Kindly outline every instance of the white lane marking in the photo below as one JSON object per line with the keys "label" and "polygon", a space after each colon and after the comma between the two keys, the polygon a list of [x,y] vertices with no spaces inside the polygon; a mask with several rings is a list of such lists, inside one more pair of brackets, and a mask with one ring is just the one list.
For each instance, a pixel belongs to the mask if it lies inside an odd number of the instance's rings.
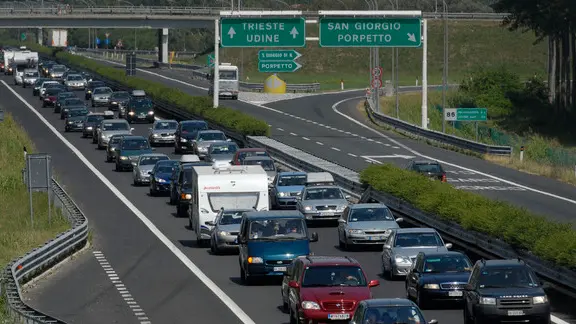
{"label": "white lane marking", "polygon": [[[256,324],[239,306],[194,263],[165,235],[125,196],[71,143],[45,118],[36,109],[14,90],[4,81],[0,80],[5,87],[14,95],[33,113],[44,123],[46,127],[68,147],[110,190],[117,198],[125,204],[162,243],[209,289],[233,312],[243,324]],[[110,279],[119,280],[118,277]]]}
{"label": "white lane marking", "polygon": [[337,151],[341,151],[341,150],[335,147],[331,147],[331,149]]}
{"label": "white lane marking", "polygon": [[325,145],[322,143],[317,141],[316,144],[321,145]]}
{"label": "white lane marking", "polygon": [[309,141],[310,139],[306,137],[302,137],[302,139]]}
{"label": "white lane marking", "polygon": [[375,159],[369,157],[363,156],[361,157],[364,158],[366,162],[373,164],[381,164],[383,163]]}
{"label": "white lane marking", "polygon": [[348,155],[353,157],[357,157],[357,155],[351,153],[347,153]]}
{"label": "white lane marking", "polygon": [[[127,305],[130,305],[130,302],[137,306],[137,304],[132,297],[128,292],[127,288],[124,287],[124,284],[115,284],[116,289],[118,290],[121,295],[122,299],[125,301]],[[101,251],[94,251],[93,254],[104,270],[103,263],[108,263],[108,262]],[[134,314],[138,319],[139,321],[141,316],[146,316],[146,315],[140,306],[135,307],[140,310],[137,312],[133,310]],[[131,309],[132,307],[129,306]]]}
{"label": "white lane marking", "polygon": [[285,130],[281,128],[277,128],[277,130],[282,131],[283,131]]}
{"label": "white lane marking", "polygon": [[291,131],[290,135],[295,136],[299,136],[295,133],[292,133]]}
{"label": "white lane marking", "polygon": [[479,175],[498,180],[509,185],[519,187],[532,192],[574,204],[576,204],[576,200],[571,199],[547,192],[526,186],[489,174],[448,162],[440,160],[439,159],[422,154],[395,140],[388,136],[356,120],[349,116],[340,112],[337,108],[339,105],[347,101],[353,100],[357,100],[365,97],[356,97],[342,100],[336,103],[332,106],[332,110],[336,113],[345,118],[366,129],[371,131],[415,155],[426,159],[435,160],[441,163],[463,170],[469,171]]}

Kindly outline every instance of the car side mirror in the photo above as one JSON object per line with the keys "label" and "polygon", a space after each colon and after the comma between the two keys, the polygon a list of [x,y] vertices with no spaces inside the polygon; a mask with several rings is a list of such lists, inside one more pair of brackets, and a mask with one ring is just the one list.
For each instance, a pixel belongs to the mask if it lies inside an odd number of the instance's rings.
{"label": "car side mirror", "polygon": [[150,171],[149,170],[148,175],[153,175],[153,173],[154,172]]}
{"label": "car side mirror", "polygon": [[[268,184],[268,187],[271,189],[275,188],[274,187],[274,185],[275,184],[272,183]],[[232,160],[231,163],[232,165]]]}
{"label": "car side mirror", "polygon": [[370,280],[368,284],[369,289],[370,288],[375,287],[380,285],[380,282],[377,280]]}
{"label": "car side mirror", "polygon": [[405,220],[402,218],[397,218],[395,221],[398,223],[402,222]]}
{"label": "car side mirror", "polygon": [[314,232],[312,234],[311,232],[310,241],[311,242],[317,242],[319,238],[318,235],[318,233]]}
{"label": "car side mirror", "polygon": [[438,320],[434,319],[433,319],[427,324],[438,324],[439,323]]}
{"label": "car side mirror", "polygon": [[246,242],[244,238],[240,235],[238,235],[237,238],[237,242],[242,244]]}
{"label": "car side mirror", "polygon": [[338,223],[344,224],[348,222],[344,219],[342,218],[340,218],[339,220],[338,218]]}
{"label": "car side mirror", "polygon": [[231,139],[228,138],[226,141],[229,142],[231,142]]}
{"label": "car side mirror", "polygon": [[468,291],[472,291],[474,289],[472,285],[471,284],[467,284],[464,286],[464,290]]}
{"label": "car side mirror", "polygon": [[391,249],[391,246],[388,244],[384,244],[383,247],[383,249]]}
{"label": "car side mirror", "polygon": [[212,221],[207,221],[206,220],[205,225],[211,226],[215,226],[215,223]]}
{"label": "car side mirror", "polygon": [[451,249],[453,246],[453,244],[451,243],[446,243],[445,246],[447,249]]}
{"label": "car side mirror", "polygon": [[299,288],[300,286],[298,282],[293,280],[291,281],[289,281],[288,286],[291,288]]}
{"label": "car side mirror", "polygon": [[351,199],[351,196],[350,195],[346,195],[345,198],[347,200]]}
{"label": "car side mirror", "polygon": [[130,128],[130,131],[134,131],[136,129],[134,128]]}

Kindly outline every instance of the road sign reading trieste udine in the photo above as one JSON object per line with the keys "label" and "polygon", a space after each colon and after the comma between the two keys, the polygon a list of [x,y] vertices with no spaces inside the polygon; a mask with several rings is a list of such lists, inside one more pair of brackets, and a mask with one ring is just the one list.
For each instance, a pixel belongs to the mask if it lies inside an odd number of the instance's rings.
{"label": "road sign reading trieste udine", "polygon": [[304,47],[306,35],[305,30],[305,17],[293,18],[277,18],[268,17],[264,18],[221,18],[221,43],[222,47]]}

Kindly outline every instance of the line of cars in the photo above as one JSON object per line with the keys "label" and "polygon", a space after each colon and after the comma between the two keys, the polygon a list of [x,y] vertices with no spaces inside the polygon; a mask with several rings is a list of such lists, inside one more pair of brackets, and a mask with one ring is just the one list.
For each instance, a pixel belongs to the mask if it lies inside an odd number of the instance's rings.
{"label": "line of cars", "polygon": [[[351,204],[347,195],[337,186],[329,173],[279,172],[266,150],[261,148],[240,148],[222,132],[208,129],[206,121],[155,120],[151,126],[147,137],[133,135],[128,119],[115,119],[113,113],[89,113],[86,105],[81,106],[75,97],[68,97],[65,86],[43,81],[35,91],[65,119],[65,131],[79,131],[106,152],[106,161],[115,163],[116,171],[132,171],[134,185],[148,185],[151,196],[168,195],[179,216],[189,218],[189,228],[195,232],[198,246],[206,246],[215,254],[233,251],[238,253],[240,278],[246,285],[255,284],[260,278],[281,277],[281,302],[292,323],[424,323],[425,319],[419,307],[426,308],[439,301],[462,302],[464,323],[527,322],[549,323],[550,306],[539,281],[532,270],[521,260],[482,260],[473,264],[465,254],[449,250],[451,246],[432,228],[400,228],[401,219],[395,217],[385,205],[379,203]],[[381,284],[376,280],[368,280],[360,263],[351,257],[313,255],[309,244],[318,240],[318,235],[309,231],[307,223],[318,221],[337,221],[338,245],[344,250],[363,245],[382,245],[381,263],[384,276],[388,279],[404,278],[406,285],[406,299],[373,299],[370,289]],[[171,160],[167,155],[154,152],[154,145],[173,145],[175,153],[185,153],[180,160]],[[126,104],[143,93],[135,92],[126,96]],[[90,88],[90,99],[102,84]],[[112,91],[107,102],[111,105],[114,97]]]}

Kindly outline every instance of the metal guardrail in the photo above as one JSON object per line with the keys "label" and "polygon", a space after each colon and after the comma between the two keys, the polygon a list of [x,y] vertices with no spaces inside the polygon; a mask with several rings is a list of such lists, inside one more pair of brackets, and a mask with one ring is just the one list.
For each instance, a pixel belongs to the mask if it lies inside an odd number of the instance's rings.
{"label": "metal guardrail", "polygon": [[401,120],[396,118],[391,117],[375,111],[373,107],[374,105],[371,99],[366,99],[366,112],[372,120],[382,122],[400,132],[406,133],[411,136],[416,136],[416,137],[467,150],[478,153],[484,154],[509,156],[513,153],[513,148],[509,146],[502,146],[490,145],[465,139],[455,136],[431,130],[424,129],[420,127]]}
{"label": "metal guardrail", "polygon": [[[101,55],[103,59],[118,60],[124,62],[124,58],[127,53],[132,53],[132,51],[121,51],[123,52],[112,50],[104,50],[92,49],[78,48],[73,50],[73,52],[80,53],[88,53]],[[205,67],[198,65],[187,64],[181,63],[175,63],[169,64],[160,62],[154,59],[143,58],[136,56],[136,61],[139,62],[151,64],[155,67],[173,68],[195,70],[200,69]],[[153,53],[157,55],[157,52],[149,51]]]}
{"label": "metal guardrail", "polygon": [[52,195],[55,199],[54,204],[70,222],[72,228],[57,236],[40,247],[29,252],[22,257],[12,261],[4,270],[2,274],[2,292],[6,301],[7,312],[11,319],[15,319],[20,323],[44,323],[65,324],[65,322],[33,309],[22,300],[21,289],[20,285],[35,277],[58,262],[84,246],[88,238],[88,221],[79,208],[56,180],[52,179],[51,184]]}
{"label": "metal guardrail", "polygon": [[[96,53],[105,52],[110,52],[122,54],[130,54],[134,53],[138,55],[153,55],[157,56],[159,51],[153,50],[124,50],[109,48],[111,49],[104,49],[82,48],[74,48],[75,51],[82,52],[92,52]],[[176,57],[181,56],[185,56],[196,57],[199,53],[195,52],[183,51],[175,51]]]}

